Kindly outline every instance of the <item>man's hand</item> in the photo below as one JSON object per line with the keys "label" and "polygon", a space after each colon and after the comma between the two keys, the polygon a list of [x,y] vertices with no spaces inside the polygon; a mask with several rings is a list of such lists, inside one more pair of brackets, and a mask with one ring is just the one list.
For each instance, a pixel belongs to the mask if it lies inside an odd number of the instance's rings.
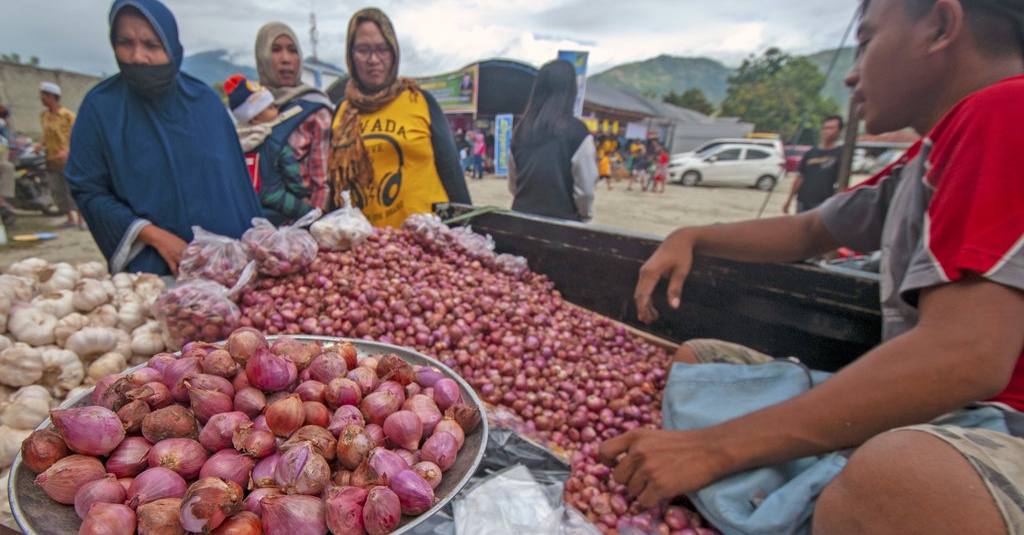
{"label": "man's hand", "polygon": [[789,214],[791,202],[791,198],[787,198],[782,208],[782,213],[785,214]]}
{"label": "man's hand", "polygon": [[638,282],[633,295],[638,312],[639,321],[650,323],[658,319],[658,313],[651,302],[651,295],[661,278],[669,278],[667,297],[672,308],[679,308],[683,283],[691,268],[693,257],[693,240],[686,229],[679,229],[670,234],[640,269]]}
{"label": "man's hand", "polygon": [[629,492],[645,507],[652,507],[663,501],[707,486],[730,473],[725,467],[727,462],[720,453],[722,448],[717,447],[704,431],[680,431],[645,429],[635,429],[601,444],[597,460],[612,467],[612,476],[616,481],[626,486]]}

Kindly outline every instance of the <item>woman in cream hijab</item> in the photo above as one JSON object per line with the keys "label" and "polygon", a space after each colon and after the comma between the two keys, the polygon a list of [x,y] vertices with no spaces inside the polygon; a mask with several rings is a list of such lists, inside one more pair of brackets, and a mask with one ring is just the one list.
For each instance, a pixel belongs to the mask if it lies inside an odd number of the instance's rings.
{"label": "woman in cream hijab", "polygon": [[255,44],[255,56],[260,83],[270,90],[282,115],[295,114],[274,129],[275,135],[284,136],[299,162],[304,184],[310,194],[309,201],[313,207],[327,209],[330,201],[330,194],[327,183],[327,159],[332,111],[331,102],[323,92],[302,82],[302,54],[296,34],[282,22],[269,22],[259,30]]}

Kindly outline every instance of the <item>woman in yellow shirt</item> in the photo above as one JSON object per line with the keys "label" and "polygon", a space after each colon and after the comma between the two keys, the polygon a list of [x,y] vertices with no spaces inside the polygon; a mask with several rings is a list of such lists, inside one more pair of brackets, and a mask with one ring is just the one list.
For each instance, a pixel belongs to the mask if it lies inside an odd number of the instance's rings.
{"label": "woman in yellow shirt", "polygon": [[433,213],[433,203],[452,202],[471,204],[470,197],[449,126],[440,107],[430,94],[421,90],[412,79],[398,77],[399,48],[392,24],[386,15],[376,8],[368,8],[355,13],[349,22],[347,40],[347,65],[351,77],[345,89],[345,100],[339,106],[332,123],[332,140],[328,166],[334,206],[342,206],[341,191],[350,191],[353,202],[375,226],[400,226],[409,215],[416,213]]}

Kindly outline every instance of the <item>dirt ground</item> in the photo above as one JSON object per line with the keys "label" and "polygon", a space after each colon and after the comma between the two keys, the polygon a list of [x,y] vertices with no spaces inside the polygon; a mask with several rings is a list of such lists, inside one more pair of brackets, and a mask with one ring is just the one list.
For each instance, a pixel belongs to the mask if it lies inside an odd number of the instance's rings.
{"label": "dirt ground", "polygon": [[[664,193],[643,192],[637,187],[628,192],[626,180],[614,181],[610,191],[602,181],[598,185],[595,203],[593,225],[642,233],[662,237],[678,227],[726,222],[781,215],[781,208],[792,185],[793,175],[788,175],[769,193],[752,189],[713,187],[687,187],[669,183]],[[58,228],[64,217],[47,217],[37,213],[19,212],[20,218],[11,228],[7,228],[8,244],[0,247],[0,272],[19,259],[38,257],[53,262],[104,261],[88,230]],[[483,180],[469,180],[468,184],[474,205],[510,208],[512,199],[504,177],[487,174]],[[15,242],[13,236],[35,233],[54,233],[56,238],[31,242]]]}

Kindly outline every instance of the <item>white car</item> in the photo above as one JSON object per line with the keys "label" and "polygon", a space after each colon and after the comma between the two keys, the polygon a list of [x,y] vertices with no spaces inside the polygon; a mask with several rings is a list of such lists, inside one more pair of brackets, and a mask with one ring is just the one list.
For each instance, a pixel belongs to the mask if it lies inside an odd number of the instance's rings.
{"label": "white car", "polygon": [[674,156],[668,165],[668,179],[689,186],[695,186],[699,184],[755,187],[766,192],[774,188],[785,169],[785,161],[782,154],[770,148],[744,144],[721,144],[704,149],[695,153],[690,153]]}

